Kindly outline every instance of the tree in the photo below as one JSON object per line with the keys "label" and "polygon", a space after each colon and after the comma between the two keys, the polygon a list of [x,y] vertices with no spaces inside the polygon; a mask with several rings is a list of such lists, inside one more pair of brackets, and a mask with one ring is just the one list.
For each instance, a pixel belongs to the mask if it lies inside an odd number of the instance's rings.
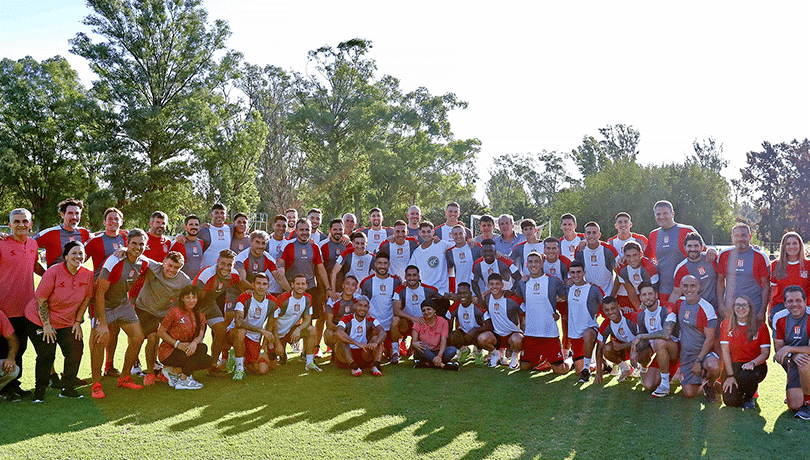
{"label": "tree", "polygon": [[56,203],[69,196],[84,198],[98,187],[95,179],[98,168],[96,142],[107,135],[103,128],[107,116],[97,102],[80,83],[77,74],[63,57],[58,56],[38,62],[29,56],[17,61],[5,59],[0,63],[0,185],[13,206],[25,206],[33,211],[38,222],[45,223],[55,222],[58,217]]}
{"label": "tree", "polygon": [[584,136],[582,144],[571,152],[570,156],[577,165],[583,177],[587,177],[604,169],[614,162],[635,162],[638,154],[638,144],[640,140],[640,133],[630,125],[617,124],[598,129],[603,140],[598,140],[592,136]]}
{"label": "tree", "polygon": [[[810,140],[798,141],[794,139],[792,142],[780,144],[780,148],[785,156],[790,174],[784,174],[788,177],[785,185],[789,196],[788,213],[789,222],[792,221],[793,225],[784,229],[794,230],[806,235],[810,234]],[[773,242],[778,241],[774,237]]]}
{"label": "tree", "polygon": [[222,120],[210,116],[213,111],[205,110],[218,104],[215,89],[230,78],[241,56],[231,51],[226,51],[221,59],[215,60],[214,55],[225,50],[225,42],[230,33],[226,22],[216,21],[210,26],[200,0],[142,0],[134,2],[113,0],[87,0],[94,12],[82,21],[104,40],[96,43],[83,32],[71,40],[71,52],[86,58],[99,79],[94,83],[97,91],[105,101],[114,106],[121,129],[119,135],[123,144],[122,150],[109,156],[103,172],[103,179],[110,184],[112,202],[142,222],[153,209],[164,209],[171,214],[191,198],[192,184],[189,178],[195,171],[199,160],[199,151],[214,126],[222,126]]}
{"label": "tree", "polygon": [[704,141],[693,140],[693,144],[694,155],[687,158],[688,162],[696,164],[705,169],[719,173],[728,166],[728,162],[723,156],[723,144],[718,144],[714,138],[710,137]]}
{"label": "tree", "polygon": [[789,202],[788,190],[789,192],[788,175],[784,172],[789,170],[783,147],[766,142],[762,143],[763,151],[753,151],[746,153],[747,166],[741,169],[742,184],[747,195],[754,197],[752,201],[761,217],[761,221],[759,225],[760,239],[765,242],[775,242],[780,240],[784,228],[788,225],[786,213]]}

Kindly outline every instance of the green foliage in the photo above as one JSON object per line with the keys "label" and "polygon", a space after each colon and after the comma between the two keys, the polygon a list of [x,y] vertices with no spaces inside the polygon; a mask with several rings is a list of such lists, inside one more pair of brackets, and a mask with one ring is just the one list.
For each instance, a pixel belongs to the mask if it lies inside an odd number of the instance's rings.
{"label": "green foliage", "polygon": [[68,196],[83,198],[98,187],[95,179],[98,168],[98,142],[109,135],[103,131],[106,118],[104,112],[79,82],[77,74],[63,57],[57,56],[39,63],[30,56],[16,61],[5,59],[0,63],[0,185],[5,200],[15,207],[24,206],[32,210],[39,225],[48,225],[58,219],[57,203]]}
{"label": "green foliage", "polygon": [[592,136],[584,136],[582,144],[571,152],[570,156],[577,165],[583,177],[587,177],[603,170],[614,162],[635,162],[638,152],[638,145],[640,138],[640,133],[630,125],[617,124],[598,129],[603,139],[598,140]]}

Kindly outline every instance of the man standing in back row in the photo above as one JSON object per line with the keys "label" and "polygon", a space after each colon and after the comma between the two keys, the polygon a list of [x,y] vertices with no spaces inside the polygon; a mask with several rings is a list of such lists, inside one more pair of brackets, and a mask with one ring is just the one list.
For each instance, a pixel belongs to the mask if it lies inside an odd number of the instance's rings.
{"label": "man standing in back row", "polygon": [[685,239],[687,234],[697,231],[692,227],[674,222],[675,211],[670,201],[660,200],[654,206],[654,212],[656,221],[660,227],[650,233],[644,255],[652,260],[658,270],[660,280],[659,297],[662,302],[667,302],[674,288],[674,276],[676,267],[686,258]]}

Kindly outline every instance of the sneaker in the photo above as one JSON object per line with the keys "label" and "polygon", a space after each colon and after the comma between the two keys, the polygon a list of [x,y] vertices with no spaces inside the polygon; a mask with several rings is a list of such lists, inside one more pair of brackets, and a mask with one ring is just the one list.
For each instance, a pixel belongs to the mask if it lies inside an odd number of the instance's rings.
{"label": "sneaker", "polygon": [[403,356],[407,356],[408,352],[408,348],[404,340],[403,340],[399,342],[399,354]]}
{"label": "sneaker", "polygon": [[519,361],[513,361],[512,363],[511,361],[509,368],[512,370],[516,370],[520,368],[520,364]]}
{"label": "sneaker", "polygon": [[166,381],[170,387],[175,387],[176,383],[178,379],[178,375],[174,373],[167,368],[163,367],[165,368],[161,371],[161,374]]}
{"label": "sneaker", "polygon": [[427,368],[428,366],[429,365],[425,362],[420,360],[414,360],[414,368]]}
{"label": "sneaker", "polygon": [[320,372],[323,370],[319,367],[313,362],[312,363],[308,363],[305,367],[305,370],[311,371]]}
{"label": "sneaker", "polygon": [[746,401],[742,403],[741,408],[744,410],[749,410],[756,409],[756,402],[752,399],[753,400]]}
{"label": "sneaker", "polygon": [[179,378],[175,386],[175,389],[180,390],[194,390],[203,388],[203,384],[194,380],[192,376],[188,376],[185,380]]}
{"label": "sneaker", "polygon": [[100,382],[95,382],[92,387],[92,392],[91,394],[92,398],[98,399],[105,398],[105,394],[103,390],[102,386]]}
{"label": "sneaker", "polygon": [[400,356],[398,354],[391,356],[390,363],[391,365],[395,365],[399,364],[400,360]]}
{"label": "sneaker", "polygon": [[544,372],[552,369],[551,365],[548,361],[544,359],[543,361],[532,369],[534,371],[540,372]]}
{"label": "sneaker", "polygon": [[233,373],[235,369],[236,362],[235,361],[235,351],[232,347],[228,352],[228,357],[226,365],[226,372],[229,373]]}
{"label": "sneaker", "polygon": [[578,383],[585,383],[589,381],[590,379],[590,370],[586,368],[585,368],[581,371],[580,375],[580,379],[579,377]]}
{"label": "sneaker", "polygon": [[326,349],[325,354],[329,354],[333,353],[333,349],[332,351],[331,347],[327,346]]}
{"label": "sneaker", "polygon": [[707,382],[704,386],[703,391],[704,389],[704,396],[707,402],[712,403],[717,402],[716,391],[713,382]]}
{"label": "sneaker", "polygon": [[35,403],[39,403],[43,402],[45,394],[46,387],[41,387],[43,388],[37,388],[33,396],[33,402]]}
{"label": "sneaker", "polygon": [[113,366],[111,362],[105,367],[104,376],[117,378],[120,377],[120,371]]}
{"label": "sneaker", "polygon": [[445,365],[443,369],[445,370],[452,371],[458,371],[459,369],[459,364],[455,362],[451,362],[446,364]]}
{"label": "sneaker", "polygon": [[373,366],[371,371],[373,376],[377,377],[381,377],[383,375],[381,371],[377,366]]}
{"label": "sneaker", "polygon": [[59,397],[68,398],[79,399],[83,398],[83,395],[71,387],[66,387],[60,392]]}
{"label": "sneaker", "polygon": [[237,369],[234,371],[233,380],[236,381],[240,381],[244,379],[245,375],[245,371],[242,369]]}
{"label": "sneaker", "polygon": [[12,402],[20,401],[23,399],[18,395],[17,395],[15,391],[13,389],[9,391],[3,391],[0,395],[5,401]]}
{"label": "sneaker", "polygon": [[143,376],[142,368],[141,367],[140,362],[136,362],[131,369],[131,370],[130,374],[134,376]]}
{"label": "sneaker", "polygon": [[155,385],[156,381],[156,378],[154,373],[150,373],[146,375],[145,376],[143,380],[143,386],[151,386]]}
{"label": "sneaker", "polygon": [[63,385],[59,376],[57,373],[52,373],[54,374],[51,374],[49,379],[51,388],[58,389],[62,389]]}
{"label": "sneaker", "polygon": [[24,390],[18,386],[13,390],[16,395],[22,398],[27,398],[32,396],[33,392],[30,390]]}
{"label": "sneaker", "polygon": [[128,377],[123,377],[118,379],[117,384],[118,387],[131,389],[138,390],[143,388],[143,386],[138,384],[133,381],[130,376],[126,376]]}
{"label": "sneaker", "polygon": [[163,382],[168,384],[169,383],[169,379],[163,374],[162,370],[157,373],[155,378],[157,382],[158,381]]}
{"label": "sneaker", "polygon": [[299,346],[300,341],[293,344],[291,344],[291,351],[294,353],[301,353],[301,349],[300,344]]}
{"label": "sneaker", "polygon": [[669,386],[661,384],[652,392],[652,396],[658,398],[663,398],[669,395],[670,390]]}
{"label": "sneaker", "polygon": [[317,359],[323,358],[324,354],[321,352],[320,347],[316,347],[314,351],[314,358]]}
{"label": "sneaker", "polygon": [[358,368],[352,370],[351,372],[352,376],[357,377],[359,377],[363,374],[362,369]]}
{"label": "sneaker", "polygon": [[500,364],[500,359],[497,357],[496,356],[492,356],[489,361],[488,366],[488,367],[492,368],[495,368],[499,366]]}
{"label": "sneaker", "polygon": [[612,374],[613,372],[613,366],[608,364],[604,366],[602,371],[603,375]]}
{"label": "sneaker", "polygon": [[810,420],[810,408],[807,404],[803,404],[795,414],[795,417],[804,420]]}

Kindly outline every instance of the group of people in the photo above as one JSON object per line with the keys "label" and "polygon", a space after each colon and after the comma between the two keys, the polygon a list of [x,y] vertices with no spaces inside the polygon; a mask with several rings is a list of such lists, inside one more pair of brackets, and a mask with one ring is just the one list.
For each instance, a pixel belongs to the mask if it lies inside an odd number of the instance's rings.
{"label": "group of people", "polygon": [[[455,370],[472,351],[489,367],[506,366],[516,370],[577,374],[579,382],[601,382],[611,370],[620,381],[637,377],[654,398],[670,395],[670,382],[678,378],[684,397],[722,398],[728,406],[755,408],[758,385],[765,378],[770,354],[787,372],[786,402],[799,418],[810,420],[810,322],[808,261],[800,234],[787,232],[774,261],[751,245],[751,229],[742,222],[732,228],[733,246],[718,253],[708,248],[693,227],[675,222],[673,204],[660,200],[653,208],[658,227],[647,236],[632,232],[631,215],[620,211],[613,222],[617,234],[603,242],[600,224],[588,221],[580,234],[573,214],[560,216],[561,238],[540,238],[536,221],[523,219],[517,233],[512,216],[481,216],[479,236],[459,222],[460,205],[450,202],[445,209],[446,222],[436,226],[422,219],[420,208],[411,206],[406,218],[387,228],[380,208],[369,211],[369,227],[357,229],[358,217],[350,213],[331,220],[322,232],[322,211],[312,208],[303,218],[292,208],[274,218],[271,233],[249,229],[248,215],[236,213],[227,224],[228,211],[222,204],[212,206],[210,223],[193,214],[184,218],[184,231],[171,239],[165,235],[167,215],[159,210],[151,215],[148,230],[121,230],[124,214],[114,207],[104,211],[104,230],[94,235],[79,226],[84,204],[71,198],[58,205],[62,223],[31,236],[32,214],[17,208],[9,214],[11,233],[0,238],[0,364],[0,391],[9,400],[32,393],[20,388],[22,357],[30,340],[36,352],[34,401],[43,401],[47,386],[61,387],[60,397],[80,397],[78,371],[83,351],[82,323],[88,315],[92,324],[89,341],[93,398],[104,398],[103,376],[117,377],[117,386],[136,390],[162,381],[177,389],[201,389],[193,372],[242,380],[247,372],[264,375],[287,362],[287,348],[302,349],[306,371],[321,371],[315,359],[330,353],[332,363],[357,375],[382,376],[382,363],[395,365],[412,355],[414,366]],[[120,329],[128,336],[120,371],[113,361]],[[57,344],[65,358],[62,377],[53,369]],[[46,267],[39,260],[38,249],[43,248]],[[211,329],[210,351],[203,340]],[[43,277],[34,291],[34,274]],[[84,265],[91,258],[93,271]]]}

